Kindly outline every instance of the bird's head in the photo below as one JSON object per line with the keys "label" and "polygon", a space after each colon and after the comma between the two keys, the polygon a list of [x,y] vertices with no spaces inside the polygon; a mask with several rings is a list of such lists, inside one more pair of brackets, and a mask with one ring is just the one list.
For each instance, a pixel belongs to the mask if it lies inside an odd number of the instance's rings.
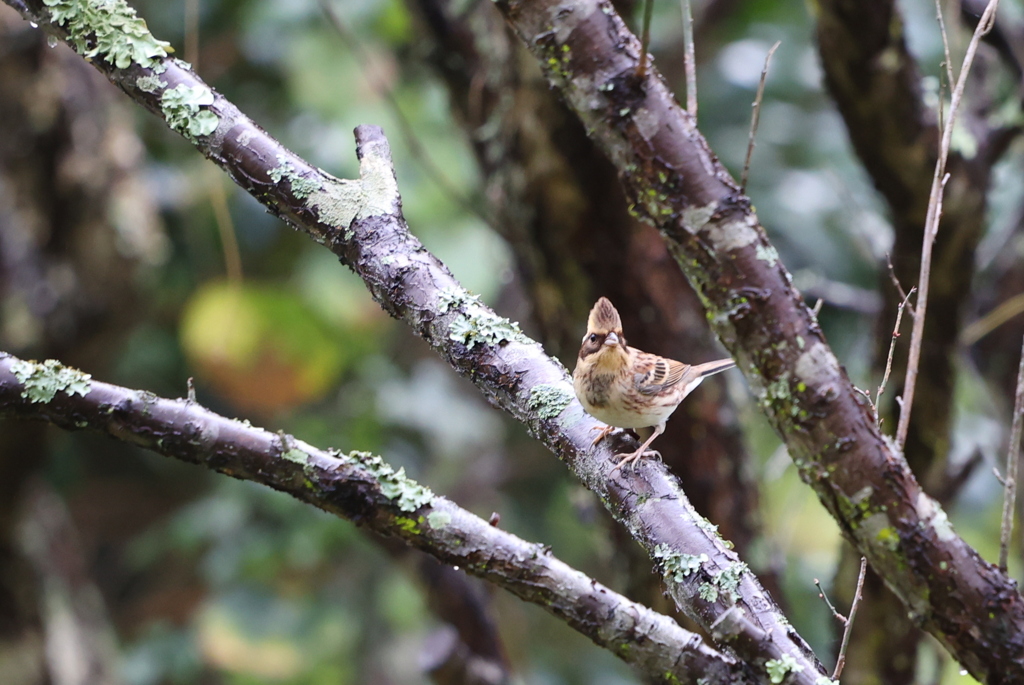
{"label": "bird's head", "polygon": [[615,367],[628,362],[628,354],[626,341],[623,335],[621,319],[618,312],[607,298],[601,297],[594,305],[589,315],[587,331],[583,339],[579,355],[579,361],[595,364],[604,367]]}

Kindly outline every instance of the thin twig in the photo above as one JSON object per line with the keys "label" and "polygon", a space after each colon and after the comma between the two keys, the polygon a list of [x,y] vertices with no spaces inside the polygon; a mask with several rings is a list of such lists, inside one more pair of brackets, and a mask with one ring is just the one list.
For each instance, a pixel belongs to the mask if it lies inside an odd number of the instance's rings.
{"label": "thin twig", "polygon": [[944,22],[941,5],[941,0],[935,0],[937,18],[943,43],[945,59],[946,77],[951,88],[955,81],[955,77],[953,73],[953,69],[950,49],[948,40],[948,36]]}
{"label": "thin twig", "polygon": [[845,627],[840,649],[837,659],[835,670],[832,676],[833,681],[838,682],[845,665],[846,658],[846,654],[855,617],[861,600],[863,595],[863,586],[866,574],[867,564],[866,557],[862,557],[860,567],[858,580],[854,597],[851,605],[849,617],[845,623]]}
{"label": "thin twig", "polygon": [[695,47],[693,31],[693,18],[690,0],[681,0],[683,19],[684,65],[687,93],[687,111],[696,121],[698,110],[697,89],[695,55]]}
{"label": "thin twig", "polygon": [[886,364],[883,377],[877,390],[874,402],[874,409],[876,424],[881,424],[877,409],[878,404],[887,384],[890,375],[896,343],[899,336],[899,331],[904,310],[908,305],[909,298],[913,295],[916,289],[911,287],[911,291],[905,295],[899,306],[894,326]]}
{"label": "thin twig", "polygon": [[902,286],[895,273],[895,270],[891,260],[891,255],[886,252],[886,258],[887,266],[891,281],[894,285],[901,300],[907,301],[906,309],[913,319],[916,316],[915,311],[913,306],[909,304],[908,295]]}
{"label": "thin twig", "polygon": [[782,42],[777,40],[776,43],[771,47],[766,56],[754,102],[752,106],[752,116],[745,160],[741,178],[741,193],[745,193],[747,184],[752,155],[755,144],[755,139],[759,121],[760,108],[763,97],[767,75],[771,58]]}
{"label": "thin twig", "polygon": [[960,73],[951,97],[949,111],[946,117],[932,184],[922,246],[922,255],[918,286],[919,290],[903,394],[904,401],[901,410],[896,436],[897,448],[903,450],[908,432],[914,393],[919,366],[923,336],[929,284],[932,250],[939,223],[944,187],[948,177],[945,171],[955,120],[978,45],[981,39],[992,27],[999,0],[990,0],[969,44]]}
{"label": "thin twig", "polygon": [[398,124],[402,137],[411,154],[423,167],[429,176],[449,199],[466,211],[478,217],[486,224],[492,226],[494,222],[481,207],[452,183],[445,172],[436,165],[424,146],[414,128],[402,110],[394,93],[388,86],[375,67],[373,60],[358,38],[350,30],[327,0],[318,0],[322,10],[341,39],[362,65],[360,71],[373,91],[380,95],[387,105]]}
{"label": "thin twig", "polygon": [[644,10],[642,22],[641,49],[640,61],[636,73],[637,77],[640,79],[645,78],[648,60],[648,53],[650,38],[650,26],[653,13],[653,0],[644,0]]}
{"label": "thin twig", "polygon": [[824,298],[818,298],[818,299],[812,309],[812,314],[816,319],[823,306],[824,302]]}
{"label": "thin twig", "polygon": [[838,612],[838,611],[830,601],[821,585],[819,580],[815,577],[814,582],[819,591],[819,596],[826,604],[835,618],[841,622],[844,626],[847,625],[848,621],[847,617]]}
{"label": "thin twig", "polygon": [[1010,537],[1012,532],[1016,493],[1016,480],[1020,449],[1021,435],[1024,422],[1024,341],[1022,341],[1021,358],[1019,364],[1009,448],[1007,454],[1007,458],[1001,531],[1000,554],[1000,568],[1003,572],[1007,572],[1007,566]]}

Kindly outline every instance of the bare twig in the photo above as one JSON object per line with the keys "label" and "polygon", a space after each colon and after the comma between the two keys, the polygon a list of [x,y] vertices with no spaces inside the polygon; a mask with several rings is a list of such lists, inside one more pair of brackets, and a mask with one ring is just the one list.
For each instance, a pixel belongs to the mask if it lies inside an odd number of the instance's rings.
{"label": "bare twig", "polygon": [[948,36],[944,22],[941,5],[941,0],[935,0],[936,14],[943,43],[945,59],[944,64],[946,71],[947,81],[951,88],[955,81],[955,77],[953,71],[951,55],[948,38]]}
{"label": "bare twig", "polygon": [[687,111],[696,120],[698,113],[697,84],[696,78],[695,47],[693,29],[693,18],[690,0],[681,0],[683,19],[684,65],[687,93]]}
{"label": "bare twig", "polygon": [[896,436],[897,447],[902,451],[907,436],[922,346],[930,274],[932,249],[938,228],[944,187],[948,177],[945,171],[955,121],[973,60],[980,40],[992,27],[999,0],[990,0],[969,44],[960,73],[951,97],[949,110],[946,116],[933,179],[922,245],[922,255],[918,287],[919,291],[903,394],[904,401],[901,410]]}
{"label": "bare twig", "polygon": [[815,304],[812,309],[812,315],[816,318],[820,312],[823,306],[824,302],[824,298],[818,298]]}
{"label": "bare twig", "polygon": [[1006,573],[1010,538],[1012,532],[1016,493],[1016,480],[1020,449],[1021,435],[1024,422],[1024,341],[1022,341],[1021,358],[1019,364],[1011,432],[1007,458],[1001,531],[1000,552],[1000,568]]}
{"label": "bare twig", "polygon": [[873,405],[877,425],[881,424],[877,409],[880,399],[883,394],[890,375],[896,343],[899,336],[899,331],[904,310],[908,305],[909,298],[914,294],[916,288],[911,288],[910,292],[903,296],[903,300],[898,307],[898,309],[883,377],[877,390]]}
{"label": "bare twig", "polygon": [[908,294],[905,291],[895,273],[895,270],[891,260],[891,255],[886,252],[886,258],[887,266],[891,281],[894,285],[900,298],[906,302],[905,308],[911,316],[912,318],[917,317],[913,306],[909,304]]}
{"label": "bare twig", "polygon": [[639,64],[636,71],[637,77],[641,79],[645,77],[648,63],[648,53],[650,38],[650,26],[653,13],[653,0],[644,0],[644,11],[642,21],[641,48],[641,54]]}
{"label": "bare twig", "polygon": [[767,75],[771,59],[774,53],[780,45],[782,41],[778,41],[770,48],[766,56],[754,102],[752,106],[752,116],[745,160],[740,182],[741,192],[745,192],[747,184],[749,171],[759,120],[760,108],[763,97]]}
{"label": "bare twig", "polygon": [[846,658],[846,654],[854,621],[858,607],[863,595],[863,586],[866,574],[867,564],[866,558],[862,556],[861,560],[858,580],[854,597],[851,604],[849,617],[845,622],[845,627],[835,669],[831,680],[838,682],[845,665]]}
{"label": "bare twig", "polygon": [[841,614],[830,601],[820,583],[819,579],[815,578],[814,583],[819,591],[819,597],[824,601],[834,617],[838,620],[845,626],[848,622],[847,617]]}

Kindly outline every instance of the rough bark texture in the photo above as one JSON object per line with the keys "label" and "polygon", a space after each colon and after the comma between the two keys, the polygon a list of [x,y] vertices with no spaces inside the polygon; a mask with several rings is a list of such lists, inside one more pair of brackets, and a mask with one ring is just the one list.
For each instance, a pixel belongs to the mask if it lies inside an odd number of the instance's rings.
{"label": "rough bark texture", "polygon": [[[1011,682],[1024,677],[1024,639],[1021,634],[1024,606],[1012,582],[955,535],[940,507],[921,490],[905,460],[879,434],[868,410],[835,359],[770,246],[749,205],[656,73],[639,82],[635,76],[639,46],[607,3],[498,2],[500,8],[617,167],[638,211],[661,229],[685,272],[704,298],[714,327],[758,392],[770,420],[787,443],[804,479],[812,484],[847,536],[904,602],[917,623],[937,636],[976,677],[989,682]],[[964,192],[955,181],[948,192],[952,199]]]}
{"label": "rough bark texture", "polygon": [[[93,381],[73,371],[74,381],[56,380],[40,365],[26,363],[7,354],[0,356],[0,415],[46,420],[69,430],[88,429],[235,477],[264,484],[388,537],[400,539],[448,564],[458,566],[544,608],[639,669],[654,682],[696,683],[700,678],[729,683],[768,682],[753,675],[750,667],[705,646],[699,636],[681,629],[672,620],[628,600],[554,558],[547,549],[503,531],[390,469],[378,458],[365,453],[341,454],[320,450],[284,434],[274,433],[219,416],[188,400],[166,400],[147,393]],[[49,381],[55,392],[41,396],[31,389]],[[48,371],[57,374],[70,372],[52,367]]]}

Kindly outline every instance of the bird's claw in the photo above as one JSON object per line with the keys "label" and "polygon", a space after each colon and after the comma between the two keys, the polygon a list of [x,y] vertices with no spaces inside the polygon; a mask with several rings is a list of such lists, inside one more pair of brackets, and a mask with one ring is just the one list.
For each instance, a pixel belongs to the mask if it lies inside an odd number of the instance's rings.
{"label": "bird's claw", "polygon": [[591,447],[596,446],[600,441],[606,437],[615,430],[615,426],[606,425],[604,426],[596,426],[592,427],[592,430],[600,431],[597,437],[593,441]]}
{"label": "bird's claw", "polygon": [[660,453],[655,450],[649,450],[643,451],[637,450],[636,452],[629,454],[617,454],[616,457],[623,457],[612,470],[613,473],[628,464],[632,466],[635,471],[636,465],[643,456],[656,456],[660,458]]}

